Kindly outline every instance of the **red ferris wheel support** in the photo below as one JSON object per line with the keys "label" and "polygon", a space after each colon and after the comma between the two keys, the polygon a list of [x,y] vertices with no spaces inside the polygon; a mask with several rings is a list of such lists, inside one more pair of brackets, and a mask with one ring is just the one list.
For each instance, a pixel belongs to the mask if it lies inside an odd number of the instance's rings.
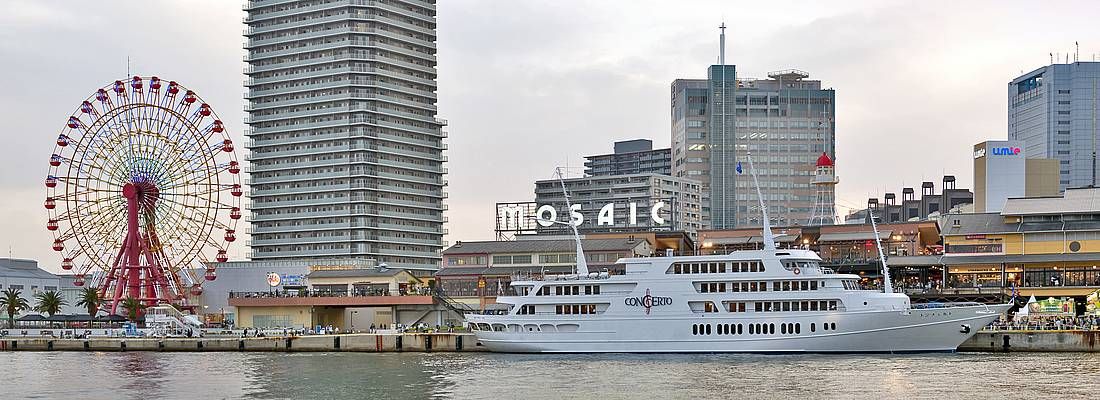
{"label": "red ferris wheel support", "polygon": [[[151,223],[155,215],[155,207],[160,191],[151,183],[138,181],[127,183],[123,186],[122,193],[127,205],[127,230],[121,247],[103,284],[99,289],[101,298],[108,298],[109,291],[111,295],[107,308],[113,315],[124,297],[133,297],[148,307],[162,302],[173,303],[181,300],[172,295],[178,291],[169,290],[169,286],[178,286],[179,278],[171,279],[163,273],[166,269],[159,263],[166,258],[151,240],[155,238],[155,224]],[[139,216],[144,216],[147,220],[144,235],[139,222]]]}

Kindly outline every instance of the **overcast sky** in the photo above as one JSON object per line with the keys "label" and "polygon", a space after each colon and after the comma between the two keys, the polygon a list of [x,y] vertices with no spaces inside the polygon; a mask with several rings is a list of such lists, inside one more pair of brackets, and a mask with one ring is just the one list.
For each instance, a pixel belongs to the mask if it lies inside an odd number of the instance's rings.
{"label": "overcast sky", "polygon": [[[1049,63],[1048,53],[1071,53],[1079,40],[1082,61],[1100,52],[1100,4],[1094,1],[1041,2],[973,1],[601,1],[439,0],[439,117],[449,120],[449,241],[491,239],[494,202],[533,200],[533,180],[549,178],[557,165],[580,166],[585,155],[610,152],[612,140],[649,138],[663,148],[670,144],[670,81],[679,78],[702,78],[718,52],[718,24],[727,22],[727,59],[745,76],[764,77],[770,71],[797,67],[836,90],[838,194],[841,205],[856,206],[871,197],[953,173],[962,187],[972,187],[971,145],[982,140],[1006,138],[1006,85],[1014,76]],[[239,141],[243,130],[243,12],[239,1],[72,1],[6,0],[0,3],[0,138],[0,253],[37,260],[52,270],[60,263],[45,227],[44,180],[54,140],[68,115],[94,90],[126,75],[128,56],[131,73],[181,81],[210,103]],[[229,254],[238,259],[247,253],[240,240]]]}

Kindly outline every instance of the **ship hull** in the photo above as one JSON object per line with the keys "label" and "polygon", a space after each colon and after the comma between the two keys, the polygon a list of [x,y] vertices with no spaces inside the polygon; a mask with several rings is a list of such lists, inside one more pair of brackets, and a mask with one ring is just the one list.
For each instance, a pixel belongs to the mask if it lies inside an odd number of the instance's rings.
{"label": "ship hull", "polygon": [[593,319],[591,315],[571,318],[549,318],[483,315],[468,315],[469,322],[486,324],[498,330],[476,330],[479,343],[494,352],[530,353],[863,353],[896,353],[953,352],[963,342],[995,319],[1010,306],[1006,304],[923,309],[863,311],[859,312],[787,313],[764,316],[695,315],[675,316],[647,316]]}

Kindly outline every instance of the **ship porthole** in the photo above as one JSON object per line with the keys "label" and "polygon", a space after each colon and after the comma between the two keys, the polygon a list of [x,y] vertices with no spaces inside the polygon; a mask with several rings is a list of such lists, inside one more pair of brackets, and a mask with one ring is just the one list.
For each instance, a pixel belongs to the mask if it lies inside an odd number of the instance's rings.
{"label": "ship porthole", "polygon": [[966,324],[962,324],[960,330],[961,333],[965,334],[970,333],[971,329],[970,325]]}

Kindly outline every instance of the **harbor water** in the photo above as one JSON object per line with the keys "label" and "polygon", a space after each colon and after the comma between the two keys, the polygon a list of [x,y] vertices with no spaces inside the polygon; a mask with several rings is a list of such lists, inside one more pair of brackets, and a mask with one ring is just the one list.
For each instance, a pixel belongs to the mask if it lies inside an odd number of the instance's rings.
{"label": "harbor water", "polygon": [[469,353],[255,353],[57,352],[0,352],[0,370],[5,371],[0,388],[3,398],[158,399],[450,399],[633,399],[787,398],[806,399],[876,398],[936,399],[1075,398],[1094,397],[1100,390],[1100,353],[971,353],[907,355],[738,355],[734,354],[600,355],[538,355]]}

